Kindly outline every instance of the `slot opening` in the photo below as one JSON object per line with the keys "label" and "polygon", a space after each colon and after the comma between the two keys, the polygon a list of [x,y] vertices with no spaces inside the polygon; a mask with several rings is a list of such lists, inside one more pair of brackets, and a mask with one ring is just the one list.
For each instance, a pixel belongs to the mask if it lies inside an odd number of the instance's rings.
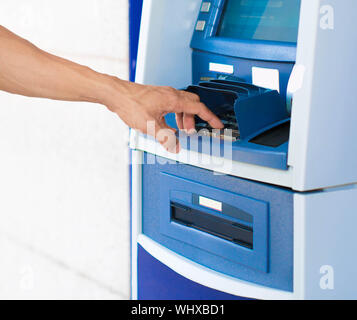
{"label": "slot opening", "polygon": [[171,202],[171,221],[212,235],[231,242],[249,249],[253,249],[253,230],[251,227],[240,224],[223,217],[218,217],[208,213],[173,202]]}

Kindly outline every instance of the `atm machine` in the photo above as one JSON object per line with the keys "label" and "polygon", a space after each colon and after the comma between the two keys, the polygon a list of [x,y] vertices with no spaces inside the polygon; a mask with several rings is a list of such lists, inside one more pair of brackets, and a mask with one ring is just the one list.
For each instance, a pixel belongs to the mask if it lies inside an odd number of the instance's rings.
{"label": "atm machine", "polygon": [[[132,130],[130,135],[131,163],[131,286],[133,299],[357,299],[357,146],[356,141],[357,103],[353,93],[357,87],[356,39],[357,29],[353,28],[357,2],[352,0],[144,0],[140,35],[136,82],[146,84],[171,86],[197,94],[206,105],[222,119],[226,129],[218,132],[197,117],[195,134],[179,134],[181,149],[179,154],[169,153],[150,137]],[[168,124],[175,127],[174,114],[165,116]]]}

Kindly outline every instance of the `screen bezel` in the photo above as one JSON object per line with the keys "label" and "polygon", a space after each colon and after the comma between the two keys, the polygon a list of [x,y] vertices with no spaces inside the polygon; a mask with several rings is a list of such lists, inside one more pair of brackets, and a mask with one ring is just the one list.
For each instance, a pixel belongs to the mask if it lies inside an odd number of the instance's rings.
{"label": "screen bezel", "polygon": [[[227,13],[227,8],[230,3],[229,0],[224,0],[224,2],[221,6],[222,9],[220,10],[218,19],[214,25],[214,33],[215,37],[220,38],[225,38],[233,40],[237,40],[256,41],[263,41],[281,43],[288,43],[296,45],[297,41],[289,41],[281,40],[275,39],[277,40],[269,39],[261,39],[255,38],[257,39],[241,38],[235,37],[229,38],[231,37],[223,36],[219,35],[220,29],[220,28],[227,17],[225,15],[226,11]],[[300,2],[300,7],[301,5],[301,0],[295,0]],[[299,10],[299,14],[300,16],[300,12]],[[276,32],[277,34],[280,32]],[[290,1],[292,0],[287,0]]]}
{"label": "screen bezel", "polygon": [[211,13],[211,22],[203,34],[195,31],[190,47],[223,55],[256,60],[287,62],[295,62],[296,58],[296,53],[297,43],[262,40],[242,40],[233,38],[219,37],[216,36],[222,17],[224,8],[227,0],[217,0],[219,4],[216,11]]}

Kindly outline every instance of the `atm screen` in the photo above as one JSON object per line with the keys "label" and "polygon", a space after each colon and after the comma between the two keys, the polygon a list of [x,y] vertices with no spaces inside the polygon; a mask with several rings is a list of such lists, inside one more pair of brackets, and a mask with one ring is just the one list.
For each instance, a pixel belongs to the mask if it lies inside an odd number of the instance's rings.
{"label": "atm screen", "polygon": [[300,6],[301,0],[226,0],[224,9],[216,36],[221,37],[243,40],[262,40],[297,43],[297,39],[300,13]]}

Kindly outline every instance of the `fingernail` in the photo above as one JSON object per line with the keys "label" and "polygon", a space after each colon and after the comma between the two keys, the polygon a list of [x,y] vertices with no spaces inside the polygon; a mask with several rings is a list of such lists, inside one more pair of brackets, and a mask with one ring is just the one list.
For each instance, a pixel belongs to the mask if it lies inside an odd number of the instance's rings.
{"label": "fingernail", "polygon": [[192,135],[197,134],[197,131],[194,129],[189,129],[188,132],[189,135]]}

